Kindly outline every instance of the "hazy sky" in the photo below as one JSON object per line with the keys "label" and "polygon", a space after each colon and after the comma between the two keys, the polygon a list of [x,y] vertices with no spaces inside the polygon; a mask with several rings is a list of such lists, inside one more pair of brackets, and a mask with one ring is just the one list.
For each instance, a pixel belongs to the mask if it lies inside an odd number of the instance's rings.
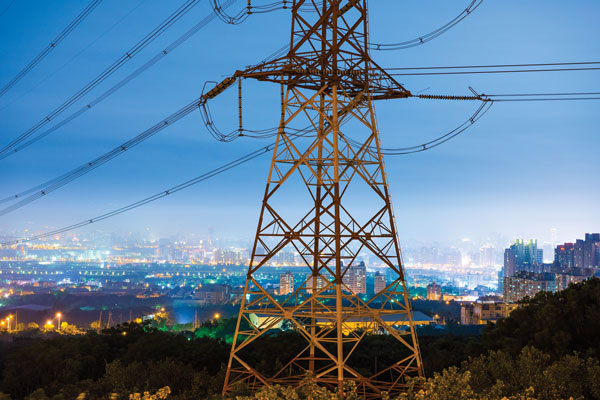
{"label": "hazy sky", "polygon": [[[401,241],[484,238],[493,233],[550,240],[550,228],[557,228],[557,240],[574,240],[585,232],[600,231],[598,156],[600,152],[600,101],[579,102],[500,103],[466,133],[434,150],[407,156],[387,157],[386,162]],[[254,15],[240,26],[230,26],[216,20],[167,57],[85,115],[27,149],[0,162],[0,197],[8,196],[63,173],[124,142],[199,96],[206,80],[220,81],[224,76],[260,60],[282,46],[289,36],[290,11],[280,11],[265,15]],[[394,52],[373,52],[372,57],[384,67],[598,61],[600,1],[594,0],[564,1],[553,0],[486,0],[473,14],[450,31],[425,45]],[[227,144],[214,141],[204,127],[198,111],[141,145],[73,183],[32,204],[0,218],[0,233],[61,227],[112,210],[186,180],[267,143],[249,138]],[[30,127],[124,53],[178,6],[182,1],[134,0],[106,0],[56,49],[0,101],[0,135],[1,147]],[[270,157],[264,157],[171,197],[97,225],[94,229],[136,231],[148,228],[162,235],[184,232],[206,233],[211,226],[219,235],[250,239],[254,235]],[[0,86],[9,80],[81,11],[85,1],[35,2],[15,2],[0,18]],[[468,85],[484,93],[600,92],[600,71],[550,73],[404,77],[400,81],[412,92],[469,94]],[[376,104],[383,146],[396,147],[422,143],[458,126],[474,112],[477,104],[406,99]],[[398,42],[420,36],[446,23],[466,7],[470,0],[436,0],[424,1],[370,0],[371,41]],[[85,99],[91,100],[153,56],[212,10],[206,0]],[[245,89],[246,123],[255,129],[277,125],[278,88],[249,82]],[[234,92],[215,102],[214,116],[223,128],[236,128]],[[11,1],[0,0],[0,13]]]}

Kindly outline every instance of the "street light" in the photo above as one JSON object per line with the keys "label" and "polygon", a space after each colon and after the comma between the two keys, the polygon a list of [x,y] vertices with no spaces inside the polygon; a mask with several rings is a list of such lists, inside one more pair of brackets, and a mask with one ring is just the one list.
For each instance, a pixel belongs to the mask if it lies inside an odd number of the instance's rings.
{"label": "street light", "polygon": [[220,318],[220,314],[219,313],[215,313],[214,315],[214,319],[218,319],[217,320]]}
{"label": "street light", "polygon": [[58,329],[60,332],[61,326],[61,319],[62,315],[59,311],[57,314],[56,312],[56,317],[58,320]]}

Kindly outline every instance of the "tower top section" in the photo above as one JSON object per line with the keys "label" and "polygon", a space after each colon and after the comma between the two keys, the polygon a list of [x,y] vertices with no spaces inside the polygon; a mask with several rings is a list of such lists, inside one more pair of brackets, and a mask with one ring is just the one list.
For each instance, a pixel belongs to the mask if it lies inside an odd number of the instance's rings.
{"label": "tower top section", "polygon": [[369,93],[373,99],[382,99],[410,97],[410,92],[397,82],[370,58],[368,43],[368,16],[366,0],[294,0],[292,8],[292,24],[290,42],[287,55],[261,63],[244,71],[238,71],[237,76],[275,82],[306,89],[323,90],[335,86],[349,97],[355,97],[361,93]]}

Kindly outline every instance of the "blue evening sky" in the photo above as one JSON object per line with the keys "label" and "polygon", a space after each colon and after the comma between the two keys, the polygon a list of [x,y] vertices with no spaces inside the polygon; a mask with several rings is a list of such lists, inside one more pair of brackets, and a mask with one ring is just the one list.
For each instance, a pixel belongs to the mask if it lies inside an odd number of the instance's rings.
{"label": "blue evening sky", "polygon": [[[557,229],[559,240],[573,240],[587,232],[600,230],[600,179],[598,173],[600,146],[600,101],[575,102],[497,103],[479,122],[461,136],[434,150],[407,156],[387,157],[386,162],[401,241],[426,240],[484,239],[495,232],[509,238],[520,236],[549,240],[551,227]],[[65,172],[118,145],[198,97],[206,80],[219,81],[225,76],[261,60],[289,40],[290,11],[279,11],[264,15],[254,15],[237,27],[215,20],[170,55],[86,114],[20,153],[0,161],[0,198],[21,191]],[[372,57],[384,67],[597,61],[600,53],[600,3],[596,0],[486,0],[474,13],[450,31],[423,46],[392,52],[373,52]],[[0,218],[0,235],[60,227],[112,210],[186,180],[265,144],[264,140],[244,139],[228,144],[215,141],[206,130],[197,111],[136,148],[43,199]],[[0,98],[0,146],[22,133],[113,62],[183,2],[179,1],[137,0],[106,0],[59,46],[12,90]],[[84,230],[132,232],[148,229],[157,234],[206,233],[211,226],[219,235],[251,240],[255,230],[270,157],[266,156],[171,197]],[[7,82],[81,11],[88,1],[38,1],[16,1],[0,18],[0,86]],[[403,77],[399,80],[412,92],[469,94],[468,86],[487,93],[600,92],[600,71],[575,72]],[[386,147],[400,147],[425,142],[459,125],[473,113],[477,104],[404,99],[376,104],[382,144]],[[439,27],[459,13],[470,0],[370,0],[370,30],[372,42],[396,42],[411,39]],[[71,110],[77,110],[153,56],[212,10],[206,0]],[[277,124],[278,87],[249,82],[245,87],[246,122],[250,128],[270,127]],[[235,94],[233,90],[214,103],[214,116],[224,129],[236,127]],[[0,0],[0,13],[11,1]]]}

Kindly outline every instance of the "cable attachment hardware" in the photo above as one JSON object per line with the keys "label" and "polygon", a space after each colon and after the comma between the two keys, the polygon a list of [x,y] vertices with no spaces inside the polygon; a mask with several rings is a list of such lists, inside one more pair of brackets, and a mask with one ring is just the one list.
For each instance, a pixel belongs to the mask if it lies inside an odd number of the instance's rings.
{"label": "cable attachment hardware", "polygon": [[239,126],[238,130],[241,136],[242,134],[243,128],[242,107],[242,77],[238,78],[238,102],[239,122]]}
{"label": "cable attachment hardware", "polygon": [[[212,89],[206,93],[202,95],[203,100],[207,100],[211,99],[215,97],[227,89],[235,83],[236,79],[236,77],[228,77],[220,83],[219,83]],[[205,82],[208,83],[212,83],[210,82]]]}

